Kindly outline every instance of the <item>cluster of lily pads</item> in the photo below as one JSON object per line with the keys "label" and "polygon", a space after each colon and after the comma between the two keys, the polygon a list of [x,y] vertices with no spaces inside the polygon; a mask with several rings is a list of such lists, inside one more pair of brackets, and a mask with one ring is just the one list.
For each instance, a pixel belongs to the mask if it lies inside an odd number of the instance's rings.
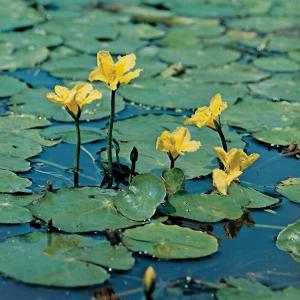
{"label": "cluster of lily pads", "polygon": [[[135,265],[133,253],[161,259],[184,259],[199,258],[215,254],[222,245],[216,237],[208,233],[176,225],[173,219],[182,218],[198,222],[210,223],[241,218],[245,211],[276,206],[280,201],[247,186],[238,180],[244,170],[259,157],[255,154],[248,155],[243,151],[245,144],[240,135],[250,135],[263,143],[285,146],[296,144],[299,133],[299,80],[296,72],[300,69],[299,40],[292,32],[287,36],[285,30],[300,27],[293,1],[286,1],[275,4],[271,1],[203,1],[199,10],[199,0],[178,1],[140,0],[116,1],[101,1],[97,10],[92,0],[61,1],[49,0],[23,1],[0,0],[0,70],[11,72],[0,76],[0,97],[10,113],[0,117],[0,223],[27,223],[39,219],[43,230],[9,238],[0,244],[0,271],[8,276],[26,283],[74,287],[102,283],[110,277],[110,271],[127,271]],[[61,142],[76,144],[74,171],[74,187],[55,190],[48,186],[43,193],[35,194],[30,191],[31,181],[20,176],[31,169],[30,159],[43,151],[43,147],[53,147]],[[108,144],[99,151],[108,178],[102,187],[80,187],[80,145],[106,139]],[[290,288],[280,291],[274,291],[262,285],[230,278],[223,286],[215,286],[217,299],[243,299],[254,288],[265,297],[279,297],[283,299],[299,295],[299,290]],[[38,84],[33,88],[23,83],[21,72],[10,73],[16,69],[35,67],[61,79],[52,93]],[[295,261],[300,262],[299,244],[300,222],[297,221],[281,231],[276,242],[278,248],[289,253]],[[122,120],[114,117],[128,105],[138,105],[148,108],[173,109],[174,115],[158,114],[142,115]],[[185,189],[186,180],[211,174],[216,191],[208,193],[188,193]],[[299,204],[299,178],[291,178],[277,185],[277,192]],[[96,120],[110,116],[108,129],[90,127],[86,121]],[[139,69],[132,71],[135,63],[135,54],[124,55],[115,63],[110,55],[123,55],[132,52],[137,52]],[[98,240],[83,234],[95,231],[105,233],[108,239]],[[50,126],[49,120],[64,122],[74,121],[77,134],[72,126],[60,123]],[[126,179],[121,190],[114,185],[120,174]],[[98,66],[93,72],[96,51],[106,49],[98,53]],[[110,88],[106,91],[96,81],[103,81]],[[46,93],[49,100],[60,103],[64,109],[45,100]],[[170,292],[176,294],[176,287],[170,286]],[[231,128],[239,127],[239,134]],[[218,17],[226,18],[220,24]],[[93,84],[84,82],[88,78]]]}

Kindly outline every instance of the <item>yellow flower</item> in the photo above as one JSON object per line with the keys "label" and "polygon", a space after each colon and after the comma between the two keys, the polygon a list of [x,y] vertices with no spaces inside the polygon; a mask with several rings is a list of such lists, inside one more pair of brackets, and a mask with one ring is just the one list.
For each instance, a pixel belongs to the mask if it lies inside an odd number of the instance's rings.
{"label": "yellow flower", "polygon": [[213,172],[213,184],[221,194],[226,195],[227,195],[227,190],[231,183],[233,181],[239,177],[242,173],[241,171],[234,171],[230,173],[229,174],[222,170],[218,169],[214,169]]}
{"label": "yellow flower", "polygon": [[227,102],[223,101],[221,96],[218,92],[218,94],[216,94],[211,98],[210,103],[208,107],[207,106],[201,107],[196,110],[195,114],[190,117],[191,118],[186,119],[184,124],[187,125],[194,125],[200,128],[200,127],[207,126],[213,129],[217,129],[215,123],[215,122],[219,123],[219,117],[222,112],[227,108]]}
{"label": "yellow flower", "polygon": [[154,290],[155,286],[156,277],[156,273],[152,266],[149,266],[146,270],[143,277],[143,283],[144,291],[145,295],[151,295]]}
{"label": "yellow flower", "polygon": [[94,88],[90,83],[81,83],[76,85],[71,89],[62,86],[56,85],[54,89],[55,93],[48,93],[47,98],[51,101],[59,104],[63,106],[77,118],[81,110],[84,105],[88,104],[97,99],[102,99],[102,93]]}
{"label": "yellow flower", "polygon": [[215,147],[214,149],[218,157],[223,164],[227,173],[229,173],[237,171],[242,171],[255,162],[260,156],[259,154],[255,153],[248,155],[241,149],[234,148],[229,151],[230,152],[225,152],[223,148],[219,147]]}
{"label": "yellow flower", "polygon": [[156,145],[156,149],[164,152],[168,152],[171,156],[174,161],[179,155],[183,155],[183,152],[195,152],[200,148],[201,144],[199,141],[191,141],[191,137],[190,133],[188,129],[183,127],[178,127],[172,132],[167,131],[163,131],[161,135],[157,139]]}
{"label": "yellow flower", "polygon": [[99,51],[97,54],[97,63],[98,67],[89,74],[89,80],[92,81],[98,80],[104,82],[108,85],[111,90],[115,91],[118,87],[118,85],[123,83],[127,84],[133,79],[139,76],[142,69],[137,69],[133,71],[128,72],[133,69],[136,63],[136,56],[132,53],[128,55],[121,57],[115,64],[111,55],[108,51]]}

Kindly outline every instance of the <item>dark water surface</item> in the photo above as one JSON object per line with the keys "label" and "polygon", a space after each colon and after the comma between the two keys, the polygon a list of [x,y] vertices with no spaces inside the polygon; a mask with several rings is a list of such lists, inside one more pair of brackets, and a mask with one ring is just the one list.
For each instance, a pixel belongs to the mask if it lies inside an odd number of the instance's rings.
{"label": "dark water surface", "polygon": [[[293,285],[300,287],[300,267],[289,255],[277,249],[275,245],[275,239],[281,228],[299,219],[300,211],[300,206],[282,197],[282,202],[272,211],[252,211],[252,217],[256,225],[250,228],[244,226],[236,239],[227,239],[223,227],[225,223],[220,222],[214,225],[214,234],[221,238],[219,252],[206,258],[181,261],[167,261],[155,260],[135,254],[136,262],[135,266],[131,271],[124,273],[113,272],[109,281],[115,292],[123,294],[122,299],[142,299],[143,296],[140,289],[130,292],[131,289],[138,289],[141,285],[141,278],[146,267],[151,264],[156,270],[158,277],[158,286],[163,285],[165,281],[188,276],[204,280],[216,282],[227,276],[248,276],[276,288]],[[267,194],[278,196],[274,190],[275,185],[280,181],[289,177],[300,177],[300,162],[293,158],[281,156],[277,149],[270,149],[250,138],[245,138],[247,153],[258,152],[262,157],[241,176],[241,181]],[[72,173],[70,169],[73,163],[74,145],[60,144],[58,146],[44,149],[43,153],[32,159],[33,169],[29,172],[21,175],[33,180],[32,190],[38,192],[42,190],[47,180],[51,180],[56,188],[72,186]],[[0,284],[0,299],[7,300],[86,300],[91,298],[95,290],[105,285],[74,289],[52,288],[23,284],[7,278],[1,277]],[[80,179],[80,185],[97,185],[103,177],[103,170],[92,161],[91,155],[96,158],[100,148],[106,144],[102,141],[95,143],[85,144],[82,153],[81,166],[83,170]],[[19,70],[12,74],[34,87],[42,86],[51,88],[60,81],[48,76],[47,73],[36,70]],[[9,236],[21,234],[36,230],[28,224],[22,225],[0,226],[0,239],[3,240]],[[187,181],[186,188],[189,192],[207,192],[212,188],[211,177]],[[125,110],[118,115],[118,120],[142,114],[161,113],[175,114],[168,110],[149,110],[133,107],[128,105]],[[101,128],[106,128],[107,119],[99,121],[90,122],[89,125]],[[1,101],[0,112],[4,111],[3,101]]]}

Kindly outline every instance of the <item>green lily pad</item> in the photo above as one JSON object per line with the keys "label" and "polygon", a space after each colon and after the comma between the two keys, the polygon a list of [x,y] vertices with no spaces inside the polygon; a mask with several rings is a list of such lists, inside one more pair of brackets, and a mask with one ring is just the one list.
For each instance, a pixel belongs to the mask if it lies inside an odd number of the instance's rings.
{"label": "green lily pad", "polygon": [[[290,51],[288,54],[289,57],[294,60],[298,62],[299,64],[300,62],[300,50],[296,50],[297,51]],[[298,48],[299,49],[300,47]]]}
{"label": "green lily pad", "polygon": [[273,145],[287,146],[292,143],[295,143],[298,136],[299,138],[300,134],[300,128],[290,127],[279,128],[281,127],[277,128],[268,128],[252,134],[253,137],[258,140],[265,143]]}
{"label": "green lily pad", "polygon": [[0,57],[0,70],[14,70],[18,68],[32,68],[38,64],[46,60],[49,55],[50,51],[45,47],[39,46],[27,46],[22,48],[21,48],[11,52],[5,55]]}
{"label": "green lily pad", "polygon": [[[15,96],[10,99],[9,108],[12,112],[23,114],[32,114],[41,117],[45,117],[49,119],[53,119],[57,121],[66,122],[71,122],[73,121],[71,117],[62,106],[53,103],[46,98],[46,94],[50,91],[41,87],[37,89],[27,89]],[[110,102],[109,91],[101,88],[100,90],[103,94],[103,99],[96,100],[92,103],[85,106],[84,107],[81,114],[81,120],[93,120],[102,118],[110,115]],[[116,97],[116,113],[124,109],[125,104],[121,97]]]}
{"label": "green lily pad", "polygon": [[261,193],[253,189],[245,187],[234,182],[229,189],[229,194],[225,196],[217,194],[193,194],[184,192],[178,193],[169,198],[168,202],[163,203],[160,207],[160,211],[168,215],[181,217],[201,222],[217,222],[226,219],[234,220],[241,217],[245,208],[264,208],[275,204],[279,202],[279,200]]}
{"label": "green lily pad", "polygon": [[281,250],[289,253],[294,260],[300,263],[300,220],[298,220],[298,221],[294,223],[289,225],[279,233],[278,238],[277,236],[276,246]]}
{"label": "green lily pad", "polygon": [[226,24],[231,28],[249,30],[254,30],[258,32],[264,33],[268,33],[280,30],[294,27],[300,24],[298,18],[288,17],[276,17],[276,18],[269,16],[251,16],[246,18],[229,20]]}
{"label": "green lily pad", "polygon": [[274,290],[258,282],[242,278],[236,278],[230,277],[225,279],[226,286],[222,287],[217,291],[216,296],[218,300],[258,300],[262,299],[283,300],[295,300],[299,298],[300,294],[300,289],[291,287],[280,290]]}
{"label": "green lily pad", "polygon": [[164,181],[166,188],[168,196],[170,196],[180,191],[182,191],[184,190],[185,180],[185,175],[183,171],[181,169],[177,168],[171,168],[173,169],[165,170],[162,173],[162,177]]}
{"label": "green lily pad", "polygon": [[[0,165],[0,169],[11,170],[9,171],[18,172],[25,172],[30,170],[31,168],[30,163],[22,158],[23,157],[18,157],[11,155],[3,153],[1,153]],[[1,133],[0,136],[1,138]]]}
{"label": "green lily pad", "polygon": [[[169,168],[170,162],[167,154],[159,151],[155,149],[156,140],[163,130],[173,130],[177,127],[183,126],[184,118],[180,116],[156,115],[149,115],[147,116],[140,116],[121,121],[116,122],[114,126],[114,137],[119,141],[121,151],[119,155],[123,164],[130,165],[130,153],[133,147],[137,147],[139,154],[139,158],[136,165],[136,170],[138,173],[155,172],[159,172],[163,169]],[[206,127],[200,129],[196,127],[189,127],[191,134],[193,140],[201,141],[203,145],[199,150],[193,153],[187,153],[181,156],[176,162],[176,167],[182,169],[188,178],[207,175],[211,173],[211,170],[217,166],[217,161],[213,152],[213,148],[221,144],[218,135],[212,130]],[[226,136],[229,148],[234,147],[243,148],[244,144],[241,140],[238,134],[224,127],[225,136]],[[101,155],[105,160],[106,150]]]}
{"label": "green lily pad", "polygon": [[30,195],[18,195],[0,194],[0,223],[7,224],[11,224],[26,223],[32,221],[32,216],[29,210],[25,206],[29,205],[32,201],[38,197],[38,196],[34,194]]}
{"label": "green lily pad", "polygon": [[206,69],[195,69],[190,72],[190,76],[194,79],[201,80],[205,82],[210,82],[231,83],[241,83],[254,82],[259,81],[269,76],[269,74],[259,71],[255,68],[249,67],[250,66],[234,63],[222,66],[211,67]]}
{"label": "green lily pad", "polygon": [[230,107],[223,115],[223,121],[227,124],[233,126],[239,127],[245,129],[249,131],[257,131],[270,128],[274,128],[293,127],[297,125],[297,121],[300,111],[300,106],[298,103],[278,102],[273,102],[251,98],[242,102]]}
{"label": "green lily pad", "polygon": [[0,245],[0,251],[1,255],[0,262],[0,271],[6,275],[26,283],[62,287],[75,287],[98,284],[103,282],[109,278],[109,274],[92,257],[82,261],[80,256],[84,253],[86,248],[94,250],[101,242],[88,237],[84,237],[77,235],[69,235],[47,234],[38,232],[34,232],[22,236],[9,238]]}
{"label": "green lily pad", "polygon": [[17,130],[33,128],[44,127],[50,125],[50,122],[45,118],[38,117],[31,115],[25,115],[12,114],[5,116],[1,116],[0,121],[0,125],[1,131],[6,131]]}
{"label": "green lily pad", "polygon": [[267,97],[274,100],[284,100],[296,102],[300,102],[300,98],[299,96],[300,90],[299,83],[300,85],[300,80],[296,78],[290,79],[283,78],[279,77],[273,77],[273,78],[263,81],[259,83],[248,85],[253,93]]}
{"label": "green lily pad", "polygon": [[259,58],[254,61],[254,65],[259,68],[267,71],[276,72],[295,72],[299,70],[300,69],[300,65],[297,63],[287,58],[283,57],[263,57]]}
{"label": "green lily pad", "polygon": [[0,98],[7,97],[17,94],[27,88],[27,85],[21,81],[15,78],[7,76],[0,76]]}
{"label": "green lily pad", "polygon": [[283,181],[278,185],[276,187],[276,191],[278,192],[285,197],[292,201],[296,203],[300,203],[300,178],[290,178],[288,179]]}
{"label": "green lily pad", "polygon": [[238,52],[231,50],[219,47],[220,48],[212,48],[201,49],[197,48],[190,48],[186,49],[176,48],[160,48],[158,55],[161,60],[171,63],[181,63],[186,66],[191,67],[195,66],[202,67],[210,65],[223,65],[230,62],[237,60],[240,56]]}
{"label": "green lily pad", "polygon": [[146,79],[140,79],[129,85],[120,86],[119,93],[127,100],[142,104],[167,108],[171,108],[194,109],[206,105],[209,101],[210,97],[217,93],[221,93],[223,98],[227,101],[232,104],[240,97],[243,97],[247,92],[247,88],[240,84],[230,85],[226,85],[210,83],[206,83],[190,80],[181,80],[173,78],[150,78]]}
{"label": "green lily pad", "polygon": [[114,199],[117,194],[114,190],[104,190],[97,188],[81,188],[79,189],[61,189],[54,193],[53,192],[49,192],[40,200],[30,206],[30,210],[34,216],[47,222],[51,218],[54,226],[66,232],[79,232],[102,231],[109,229],[125,228],[140,224],[141,223],[130,220],[118,213],[114,205]]}
{"label": "green lily pad", "polygon": [[46,33],[45,31],[39,30],[41,31],[37,30],[32,29],[34,30],[30,30],[19,32],[6,32],[0,33],[0,42],[9,43],[11,43],[14,47],[15,48],[23,48],[29,46],[34,46],[51,47],[56,46],[62,43],[63,42],[62,38],[58,35]]}
{"label": "green lily pad", "polygon": [[123,243],[132,251],[145,253],[161,259],[186,259],[204,257],[217,252],[218,248],[218,243],[216,238],[200,231],[195,231],[189,228],[183,228],[176,225],[166,225],[159,223],[152,223],[144,226],[126,230],[123,236]]}
{"label": "green lily pad", "polygon": [[[48,139],[53,140],[58,140],[58,139],[64,142],[65,143],[76,144],[77,140],[76,133],[74,125],[61,125],[57,126],[52,126],[45,129],[41,132],[42,136],[43,136]],[[98,140],[103,139],[106,137],[105,132],[94,127],[80,126],[81,136],[81,144],[93,142]]]}
{"label": "green lily pad", "polygon": [[140,175],[134,177],[127,190],[121,192],[116,196],[114,204],[119,212],[123,215],[129,219],[136,221],[142,221],[151,218],[154,214],[159,204],[163,202],[166,195],[166,190],[163,181],[158,177],[149,173]]}
{"label": "green lily pad", "polygon": [[22,178],[18,176],[14,173],[10,171],[0,169],[0,193],[14,193],[21,192],[26,193],[30,192],[30,190],[26,189],[32,185],[31,181],[25,178]]}

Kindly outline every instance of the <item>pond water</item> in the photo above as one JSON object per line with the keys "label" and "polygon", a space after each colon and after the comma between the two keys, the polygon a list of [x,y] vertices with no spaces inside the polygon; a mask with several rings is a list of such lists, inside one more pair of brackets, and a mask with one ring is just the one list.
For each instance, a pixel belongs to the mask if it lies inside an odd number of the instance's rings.
{"label": "pond water", "polygon": [[[30,113],[39,117],[46,116],[51,122],[51,128],[58,128],[66,121],[59,111],[45,105],[45,114],[38,109],[38,100],[46,102],[46,89],[52,90],[55,85],[68,85],[85,80],[89,72],[95,67],[97,50],[103,49],[111,51],[115,57],[134,51],[144,70],[142,77],[132,84],[121,88],[116,117],[117,135],[121,136],[121,163],[128,163],[128,143],[142,148],[138,161],[140,169],[144,159],[154,174],[159,175],[166,164],[159,156],[152,157],[142,138],[129,130],[147,134],[154,132],[155,126],[169,129],[180,123],[170,118],[166,126],[150,121],[152,115],[181,117],[190,115],[195,108],[206,105],[213,94],[220,91],[229,104],[228,111],[221,118],[225,125],[231,145],[244,145],[245,153],[258,153],[261,157],[239,177],[242,185],[279,199],[279,203],[270,207],[249,210],[238,220],[203,223],[172,216],[166,223],[206,231],[218,238],[219,248],[216,253],[199,259],[167,260],[152,258],[142,253],[134,253],[135,263],[130,271],[109,271],[111,276],[105,283],[86,287],[60,288],[26,284],[0,274],[0,300],[88,300],[105,289],[115,292],[117,299],[144,299],[142,280],[145,269],[151,265],[157,273],[155,299],[175,299],[167,292],[172,280],[180,280],[180,290],[190,299],[216,299],[211,290],[193,294],[188,282],[193,278],[215,283],[231,276],[247,278],[275,289],[294,287],[300,288],[300,264],[286,252],[278,250],[275,243],[279,232],[299,219],[300,205],[279,194],[274,188],[283,180],[300,177],[300,162],[295,155],[282,156],[288,145],[299,141],[300,131],[299,127],[300,21],[300,2],[292,0],[284,1],[231,1],[215,0],[161,1],[157,0],[97,1],[17,0],[22,18],[10,0],[0,0],[0,34],[0,118],[5,118],[11,111],[21,115]],[[46,147],[39,154],[26,157],[31,164],[30,171],[20,172],[4,167],[31,181],[30,190],[34,193],[42,193],[50,181],[54,189],[73,188],[74,144],[59,142],[56,146]],[[81,125],[103,130],[98,133],[103,138],[81,145],[80,186],[99,186],[105,175],[100,160],[106,145],[103,133],[107,128],[109,112],[98,118],[92,110],[91,120],[82,121]],[[187,163],[183,168],[188,177],[184,189],[189,193],[209,193],[213,191],[211,171],[218,163],[210,157],[191,160],[187,154],[178,160]],[[34,218],[33,222],[21,224],[0,224],[0,243],[10,237],[47,230],[45,222]],[[137,125],[126,124],[130,139],[122,137],[121,122],[137,117]],[[81,235],[101,240],[107,240],[103,233],[92,232]],[[198,135],[208,138],[200,141],[211,145],[211,131],[206,135],[205,130]],[[12,83],[1,80],[7,77],[20,79]],[[0,132],[4,144],[5,126]],[[97,85],[107,98],[104,86]],[[207,165],[197,169],[199,161]],[[198,134],[194,127],[192,135]],[[106,104],[101,109],[108,111]],[[184,299],[177,293],[177,299]],[[95,299],[115,299],[99,297]]]}

